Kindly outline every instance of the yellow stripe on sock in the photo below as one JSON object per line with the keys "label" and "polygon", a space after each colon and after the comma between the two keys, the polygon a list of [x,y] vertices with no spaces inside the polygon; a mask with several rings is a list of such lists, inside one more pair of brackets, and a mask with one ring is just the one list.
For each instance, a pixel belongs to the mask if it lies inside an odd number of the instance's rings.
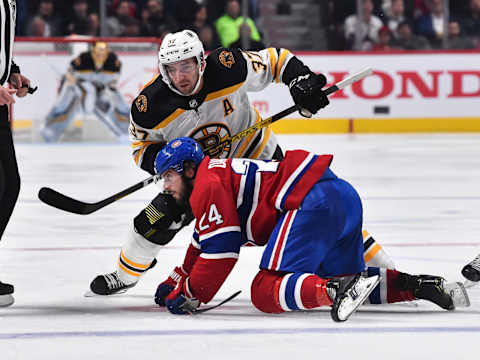
{"label": "yellow stripe on sock", "polygon": [[123,252],[123,250],[121,250],[121,252],[120,256],[124,262],[125,262],[129,265],[133,267],[139,268],[140,270],[144,270],[148,268],[150,266],[151,262],[145,265],[136,263],[126,258]]}
{"label": "yellow stripe on sock", "polygon": [[364,260],[366,263],[375,257],[376,254],[381,250],[381,246],[377,244],[376,244],[365,254],[364,255]]}
{"label": "yellow stripe on sock", "polygon": [[132,276],[136,277],[140,277],[141,275],[141,273],[137,273],[132,271],[128,269],[122,264],[120,260],[118,262],[118,266],[119,266],[121,270]]}

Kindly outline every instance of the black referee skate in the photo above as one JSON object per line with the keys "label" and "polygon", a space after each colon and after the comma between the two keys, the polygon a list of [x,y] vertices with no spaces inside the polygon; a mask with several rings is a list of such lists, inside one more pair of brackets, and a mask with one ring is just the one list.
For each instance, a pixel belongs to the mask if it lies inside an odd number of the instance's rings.
{"label": "black referee skate", "polygon": [[423,299],[434,303],[445,310],[454,310],[456,306],[468,307],[470,305],[469,298],[462,283],[452,283],[446,284],[445,279],[439,276],[425,275],[412,275],[401,273],[398,278],[397,283],[399,290],[410,290],[416,299]]}
{"label": "black referee skate", "polygon": [[462,268],[462,275],[467,279],[473,282],[479,282],[480,280],[480,253],[476,258]]}
{"label": "black referee skate", "polygon": [[6,307],[11,305],[14,303],[14,299],[12,294],[14,293],[14,289],[13,285],[0,282],[0,307]]}
{"label": "black referee skate", "polygon": [[333,301],[331,312],[331,316],[334,321],[341,322],[346,321],[368,297],[378,284],[381,278],[377,275],[369,277],[363,277],[360,275],[331,279],[327,284],[327,290]]}

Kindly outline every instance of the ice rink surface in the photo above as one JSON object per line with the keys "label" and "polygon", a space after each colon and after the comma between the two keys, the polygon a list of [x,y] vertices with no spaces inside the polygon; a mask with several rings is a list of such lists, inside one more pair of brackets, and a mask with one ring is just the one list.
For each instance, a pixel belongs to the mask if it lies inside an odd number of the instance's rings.
{"label": "ice rink surface", "polygon": [[[364,306],[345,323],[333,323],[327,310],[267,315],[256,310],[250,302],[250,283],[257,271],[262,248],[244,248],[233,272],[212,302],[217,303],[237,290],[243,290],[240,296],[219,308],[197,316],[175,316],[154,305],[152,296],[158,283],[166,278],[175,265],[180,264],[192,229],[186,229],[157,255],[158,265],[146,274],[138,285],[125,294],[106,298],[85,298],[83,294],[96,274],[113,271],[119,251],[133,218],[154,196],[159,189],[153,184],[95,213],[84,216],[69,214],[43,204],[36,197],[41,186],[48,186],[83,201],[98,201],[147,177],[146,173],[136,168],[130,157],[129,145],[17,144],[17,153],[22,179],[22,187],[18,204],[0,246],[0,280],[15,284],[15,305],[0,309],[0,360],[69,359],[289,359],[473,359],[477,357],[480,331],[480,286],[469,289],[472,306],[449,313],[426,302],[391,305]],[[285,149],[302,148],[316,152],[335,154],[332,169],[355,186],[363,199],[365,227],[383,245],[401,271],[442,275],[450,281],[462,280],[460,269],[480,252],[480,135],[465,134],[429,135],[344,135],[280,136],[279,140]]]}

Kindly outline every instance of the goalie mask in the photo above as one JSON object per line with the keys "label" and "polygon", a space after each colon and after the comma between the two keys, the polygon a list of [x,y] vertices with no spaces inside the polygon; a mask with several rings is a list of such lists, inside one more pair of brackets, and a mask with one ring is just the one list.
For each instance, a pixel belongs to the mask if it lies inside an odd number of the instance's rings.
{"label": "goalie mask", "polygon": [[104,42],[96,42],[93,47],[91,51],[91,55],[93,59],[96,68],[99,69],[103,68],[104,64],[108,57],[109,51],[107,44]]}
{"label": "goalie mask", "polygon": [[[198,89],[200,85],[202,76],[205,69],[205,59],[203,46],[196,33],[190,30],[182,30],[184,31],[167,34],[162,41],[158,55],[159,59],[159,68],[163,81],[168,85],[171,90],[180,95],[185,96],[189,96],[195,93]],[[176,89],[169,76],[167,70],[167,65],[179,62],[192,58],[196,58],[198,73],[198,79],[191,93],[185,94]]]}

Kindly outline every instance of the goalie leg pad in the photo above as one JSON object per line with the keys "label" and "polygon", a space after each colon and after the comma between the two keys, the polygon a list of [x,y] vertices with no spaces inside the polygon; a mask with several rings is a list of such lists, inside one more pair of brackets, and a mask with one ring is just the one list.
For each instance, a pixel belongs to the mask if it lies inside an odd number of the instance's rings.
{"label": "goalie leg pad", "polygon": [[327,280],[319,277],[317,275],[306,273],[283,273],[266,270],[261,270],[254,279],[251,286],[251,298],[252,302],[256,308],[263,312],[270,313],[280,313],[288,311],[302,310],[306,310],[332,304],[332,300],[327,291]]}
{"label": "goalie leg pad", "polygon": [[179,206],[171,195],[160,193],[153,201],[134,218],[134,227],[137,233],[153,244],[160,245],[165,245],[169,243],[180,230],[192,220],[192,217],[187,215],[183,209]]}

